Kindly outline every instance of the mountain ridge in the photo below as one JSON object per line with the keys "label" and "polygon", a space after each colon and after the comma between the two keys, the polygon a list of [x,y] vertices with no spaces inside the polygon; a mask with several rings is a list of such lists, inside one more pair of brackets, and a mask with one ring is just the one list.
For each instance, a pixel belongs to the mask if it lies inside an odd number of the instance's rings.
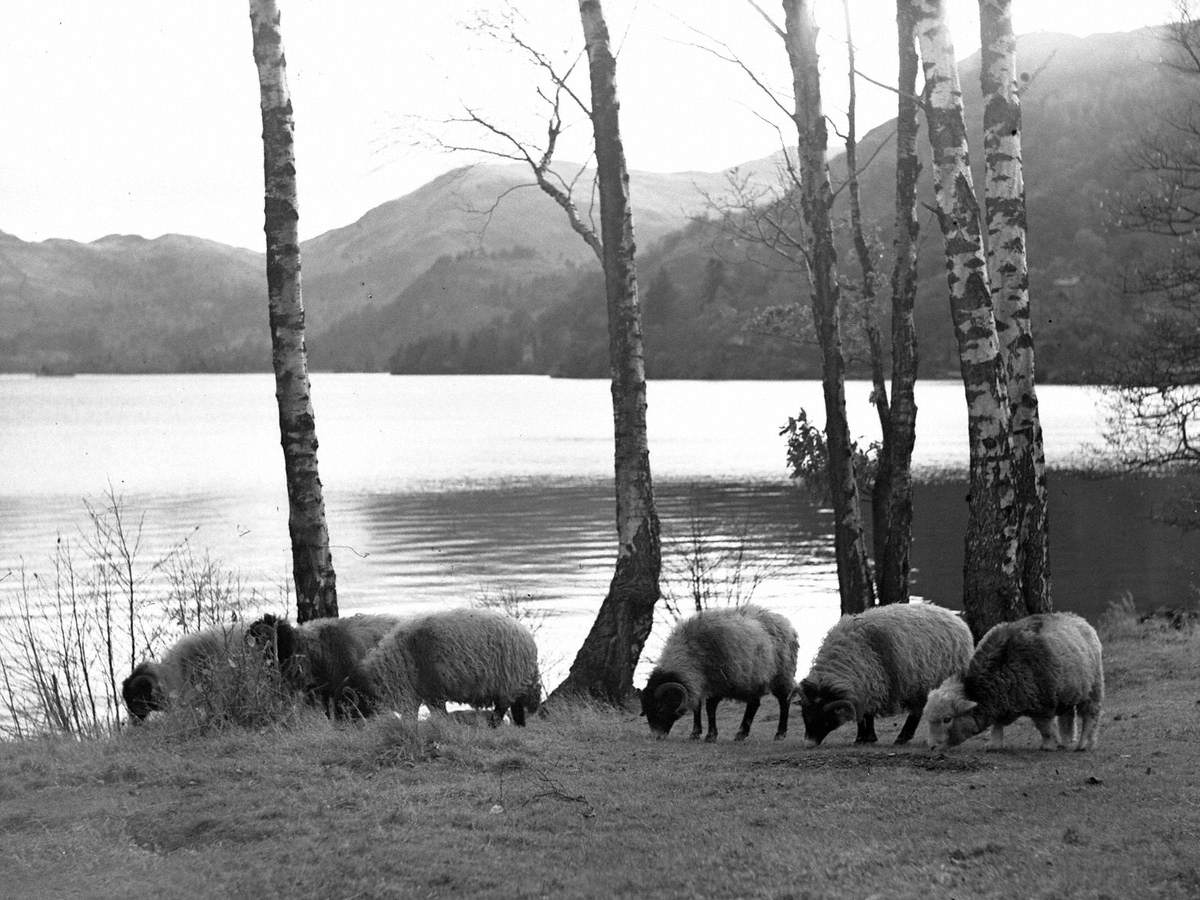
{"label": "mountain ridge", "polygon": [[[554,203],[534,186],[521,164],[454,166],[413,191],[373,207],[353,222],[302,242],[303,284],[312,368],[380,370],[405,357],[434,359],[433,345],[490,346],[506,334],[511,365],[564,374],[603,374],[603,302],[595,298],[594,258]],[[1083,38],[1046,33],[1020,36],[1020,62],[1030,78],[1024,89],[1026,184],[1029,205],[1031,274],[1040,372],[1051,378],[1087,378],[1080,356],[1110,352],[1136,317],[1120,296],[1118,265],[1136,258],[1147,242],[1111,229],[1106,208],[1126,182],[1121,157],[1180,87],[1151,63],[1160,57],[1155,28]],[[0,230],[0,371],[35,371],[47,367],[84,371],[234,371],[269,369],[264,254],[189,235],[108,235],[88,243],[56,238],[31,243]],[[630,173],[640,273],[650,331],[648,369],[675,377],[718,377],[725,371],[748,377],[791,377],[808,374],[807,349],[787,350],[743,330],[744,319],[760,306],[797,301],[804,288],[746,263],[752,254],[702,218],[713,211],[708,199],[727,190],[729,172]],[[935,228],[925,221],[920,307],[923,371],[952,374],[957,367],[944,306],[944,272]],[[886,152],[861,176],[864,212],[882,246],[890,245],[893,163]],[[978,52],[960,63],[977,174],[982,160],[977,94]],[[779,153],[737,166],[738,175],[762,185],[774,179]],[[867,159],[890,136],[891,122],[870,130],[860,141],[860,158]],[[930,198],[928,148],[922,135],[922,203]],[[656,294],[668,298],[674,313],[651,312]],[[844,178],[844,162],[831,159],[835,181]],[[576,198],[586,210],[586,169]],[[843,251],[841,271],[852,280],[850,255]],[[560,170],[569,179],[578,169],[562,162]]]}

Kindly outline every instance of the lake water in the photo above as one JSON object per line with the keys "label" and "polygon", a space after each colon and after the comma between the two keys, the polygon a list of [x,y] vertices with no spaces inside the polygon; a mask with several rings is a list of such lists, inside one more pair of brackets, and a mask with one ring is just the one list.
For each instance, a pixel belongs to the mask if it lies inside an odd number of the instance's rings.
{"label": "lake water", "polygon": [[[413,377],[321,373],[312,376],[321,465],[342,613],[452,605],[506,592],[525,597],[546,616],[538,636],[552,685],[564,674],[605,593],[615,557],[610,397],[607,381],[514,377]],[[20,572],[45,574],[59,534],[78,543],[85,498],[102,507],[110,484],[131,516],[144,516],[141,558],[148,562],[183,539],[241,575],[244,585],[276,598],[290,577],[286,500],[272,378],[267,375],[0,377],[0,615],[10,613]],[[714,549],[746,550],[743,577],[760,579],[753,599],[791,615],[802,635],[802,668],[838,613],[829,512],[788,482],[779,427],[803,405],[819,423],[824,412],[819,382],[651,382],[648,393],[651,461],[663,525],[669,588],[676,587],[690,534],[697,529]],[[1086,387],[1045,386],[1039,389],[1051,479],[1052,562],[1056,605],[1095,616],[1128,591],[1142,608],[1184,601],[1195,582],[1200,539],[1157,524],[1151,514],[1179,488],[1172,480],[1078,473],[1104,464],[1102,395]],[[961,384],[947,380],[919,385],[913,592],[953,607],[960,601],[964,517],[965,406]],[[866,383],[848,384],[852,431],[869,441],[878,433]],[[669,625],[664,616],[647,649],[651,658]]]}

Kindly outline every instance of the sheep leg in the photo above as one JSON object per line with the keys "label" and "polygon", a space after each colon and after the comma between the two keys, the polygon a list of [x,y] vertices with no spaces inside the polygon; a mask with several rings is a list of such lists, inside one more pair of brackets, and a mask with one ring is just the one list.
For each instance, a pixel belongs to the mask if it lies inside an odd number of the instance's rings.
{"label": "sheep leg", "polygon": [[986,750],[993,751],[1002,750],[1004,743],[1004,727],[999,725],[993,725],[990,733],[989,740],[986,746]]}
{"label": "sheep leg", "polygon": [[1075,711],[1074,708],[1064,713],[1059,714],[1057,718],[1059,735],[1059,748],[1063,748],[1073,743],[1075,739]]}
{"label": "sheep leg", "polygon": [[1053,716],[1037,717],[1031,717],[1033,723],[1042,737],[1041,750],[1048,751],[1059,749],[1062,745],[1059,739],[1059,734],[1056,720]]}
{"label": "sheep leg", "polygon": [[708,730],[704,740],[707,742],[715,742],[718,736],[718,732],[716,718],[716,712],[719,701],[719,698],[711,697],[705,701],[708,725]]}
{"label": "sheep leg", "polygon": [[745,740],[749,733],[751,725],[759,707],[761,702],[761,697],[754,697],[747,701],[744,716],[740,727],[735,737],[735,741],[740,741]]}
{"label": "sheep leg", "polygon": [[496,728],[502,724],[507,707],[506,703],[497,702],[493,711],[489,716],[489,727]]}
{"label": "sheep leg", "polygon": [[690,740],[698,740],[702,733],[702,713],[698,704],[693,714],[693,729],[690,735]]}
{"label": "sheep leg", "polygon": [[912,739],[915,734],[922,717],[923,707],[908,715],[903,726],[894,743],[898,745],[906,744]]}
{"label": "sheep leg", "polygon": [[787,733],[791,694],[791,686],[775,691],[774,694],[780,706],[779,719],[775,740],[783,739]]}
{"label": "sheep leg", "polygon": [[873,714],[866,714],[858,721],[857,726],[858,729],[855,744],[874,743],[878,740],[874,727],[874,718]]}
{"label": "sheep leg", "polygon": [[1100,705],[1091,701],[1086,701],[1077,707],[1080,720],[1080,729],[1078,741],[1075,749],[1079,751],[1094,749],[1096,745],[1100,711]]}
{"label": "sheep leg", "polygon": [[526,723],[526,711],[523,700],[519,699],[510,706],[510,711],[514,725],[520,727],[525,727]]}

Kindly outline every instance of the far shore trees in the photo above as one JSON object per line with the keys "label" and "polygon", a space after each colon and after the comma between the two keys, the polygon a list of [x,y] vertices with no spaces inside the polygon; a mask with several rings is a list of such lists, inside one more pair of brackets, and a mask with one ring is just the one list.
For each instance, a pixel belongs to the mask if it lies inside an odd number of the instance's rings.
{"label": "far shore trees", "polygon": [[[1129,468],[1200,472],[1200,443],[1195,438],[1200,418],[1200,248],[1200,102],[1190,99],[1154,109],[1147,127],[1130,154],[1131,188],[1121,200],[1118,225],[1149,237],[1153,249],[1129,278],[1129,291],[1147,301],[1148,313],[1143,327],[1121,359],[1113,378],[1115,401],[1108,436]],[[1200,23],[1191,0],[1179,0],[1174,18],[1163,31],[1163,78],[1171,80],[1182,78],[1200,85]],[[1186,529],[1200,528],[1200,497],[1192,490],[1184,492],[1163,513],[1164,519]]]}
{"label": "far shore trees", "polygon": [[264,155],[266,264],[273,365],[289,507],[289,524],[298,622],[338,614],[336,584],[317,462],[317,442],[307,366],[301,280],[293,111],[287,83],[279,13],[275,0],[249,0],[253,40],[253,51],[259,79]]}

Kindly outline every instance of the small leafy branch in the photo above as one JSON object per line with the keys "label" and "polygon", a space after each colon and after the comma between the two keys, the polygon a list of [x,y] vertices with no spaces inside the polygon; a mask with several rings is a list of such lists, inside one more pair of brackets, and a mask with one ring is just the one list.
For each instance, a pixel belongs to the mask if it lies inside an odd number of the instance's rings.
{"label": "small leafy branch", "polygon": [[[787,464],[790,476],[815,495],[823,499],[828,499],[828,477],[829,453],[825,435],[822,430],[811,423],[805,410],[801,408],[796,417],[790,417],[778,434],[787,438]],[[881,446],[878,441],[873,441],[863,450],[856,441],[851,445],[852,461],[861,496],[870,496],[878,469]]]}

